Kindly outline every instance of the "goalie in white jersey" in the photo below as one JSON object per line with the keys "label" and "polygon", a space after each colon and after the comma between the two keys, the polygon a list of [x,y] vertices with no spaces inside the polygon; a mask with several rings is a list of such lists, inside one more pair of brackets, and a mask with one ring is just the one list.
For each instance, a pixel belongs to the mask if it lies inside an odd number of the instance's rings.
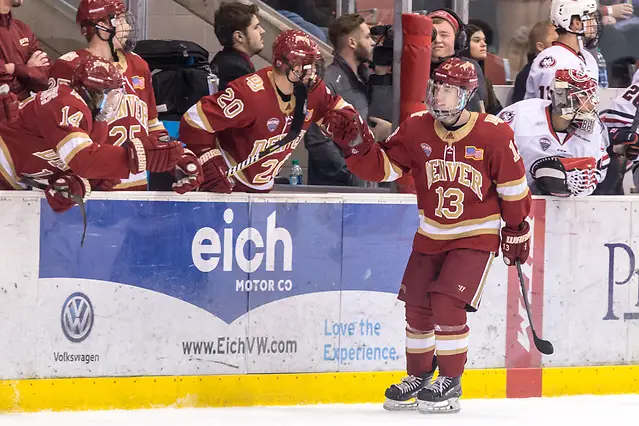
{"label": "goalie in white jersey", "polygon": [[595,0],[553,0],[550,13],[550,19],[555,27],[559,37],[552,45],[541,52],[533,61],[527,81],[525,99],[539,98],[551,101],[551,83],[557,69],[572,69],[582,71],[598,82],[598,63],[591,53],[586,50],[597,46],[602,30],[601,14],[597,9],[597,4]]}
{"label": "goalie in white jersey", "polygon": [[591,195],[599,183],[603,181],[609,161],[607,149],[609,144],[607,131],[600,121],[596,109],[598,105],[597,84],[594,79],[578,70],[557,70],[551,84],[552,100],[534,99],[523,100],[502,110],[499,117],[510,125],[514,132],[516,144],[524,161],[528,183],[533,194],[563,196],[561,197]]}

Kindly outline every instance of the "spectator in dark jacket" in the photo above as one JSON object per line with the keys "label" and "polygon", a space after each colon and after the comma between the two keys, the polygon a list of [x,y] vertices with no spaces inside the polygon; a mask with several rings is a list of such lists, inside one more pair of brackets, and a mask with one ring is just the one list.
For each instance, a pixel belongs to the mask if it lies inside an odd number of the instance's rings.
{"label": "spectator in dark jacket", "polygon": [[22,5],[23,0],[0,0],[0,85],[8,85],[10,90],[21,100],[26,98],[33,92],[44,90],[48,87],[49,60],[46,53],[40,50],[37,39],[29,27],[24,23],[12,17],[11,9]]}
{"label": "spectator in dark jacket", "polygon": [[[326,86],[335,94],[340,95],[343,99],[354,107],[363,118],[367,118],[369,102],[368,91],[368,68],[367,63],[371,60],[374,43],[370,35],[370,29],[365,23],[364,18],[358,14],[346,14],[337,19],[329,28],[329,38],[335,49],[335,56],[333,62],[326,69],[324,79]],[[353,175],[346,166],[342,150],[332,141],[324,136],[314,123],[305,136],[305,145],[309,153],[308,174],[308,182],[312,185],[353,186],[364,186],[365,182]],[[373,130],[377,132],[385,125],[382,120]],[[390,131],[390,122],[387,127]]]}
{"label": "spectator in dark jacket", "polygon": [[557,40],[558,35],[554,26],[550,21],[542,21],[534,25],[530,32],[528,40],[528,64],[517,74],[514,86],[514,91],[512,97],[512,103],[518,102],[524,99],[526,92],[526,84],[530,71],[531,66],[536,56],[542,51],[551,46],[553,42]]}
{"label": "spectator in dark jacket", "polygon": [[259,10],[256,4],[245,4],[237,2],[222,4],[215,13],[214,20],[214,28],[216,36],[223,47],[222,51],[218,52],[211,62],[211,69],[219,78],[219,90],[224,90],[228,83],[238,78],[255,72],[255,68],[251,60],[252,56],[260,52],[264,46],[263,35],[265,31],[261,26],[257,15]]}

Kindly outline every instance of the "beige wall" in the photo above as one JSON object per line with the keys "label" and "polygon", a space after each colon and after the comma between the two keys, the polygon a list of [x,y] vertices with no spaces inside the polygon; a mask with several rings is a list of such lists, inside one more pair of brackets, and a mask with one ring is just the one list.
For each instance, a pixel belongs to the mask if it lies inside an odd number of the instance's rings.
{"label": "beige wall", "polygon": [[[176,3],[172,0],[151,0],[148,4],[147,31],[147,39],[170,39],[189,40],[197,43],[209,51],[212,57],[221,47],[215,35],[213,26],[198,17],[182,6]],[[253,60],[257,68],[262,68],[268,64],[265,61],[256,55]]]}
{"label": "beige wall", "polygon": [[79,28],[75,25],[75,20],[66,15],[44,0],[32,0],[24,2],[22,6],[18,8],[14,8],[12,12],[16,18],[21,20],[29,26],[39,39],[42,48],[50,57],[55,58],[69,51],[81,48],[86,42],[80,33]]}

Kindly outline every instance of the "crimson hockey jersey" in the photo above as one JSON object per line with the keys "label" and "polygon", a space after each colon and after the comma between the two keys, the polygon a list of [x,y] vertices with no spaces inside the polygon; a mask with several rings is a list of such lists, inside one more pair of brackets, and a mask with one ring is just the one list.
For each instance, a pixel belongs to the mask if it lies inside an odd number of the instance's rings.
{"label": "crimson hockey jersey", "polygon": [[[152,84],[151,75],[148,65],[143,59],[134,53],[126,53],[118,52],[118,61],[114,63],[125,78],[125,83],[126,94],[122,102],[116,118],[108,123],[108,143],[118,146],[133,138],[150,135],[154,138],[167,134],[163,124],[159,121]],[[65,84],[69,83],[81,59],[92,54],[87,49],[70,52],[60,57],[54,64],[50,73],[50,86],[62,83]],[[147,184],[146,171],[138,174],[132,174],[113,189],[115,190],[146,190]]]}
{"label": "crimson hockey jersey", "polygon": [[499,115],[501,119],[510,125],[514,132],[516,144],[523,158],[526,169],[526,174],[529,185],[534,186],[534,180],[531,174],[531,167],[541,158],[554,156],[572,158],[579,158],[590,157],[594,158],[601,173],[598,182],[603,181],[610,161],[607,149],[609,144],[607,132],[599,120],[595,120],[593,131],[589,133],[581,129],[572,130],[568,132],[555,132],[551,123],[550,101],[539,99],[528,99],[516,103],[502,110]]}
{"label": "crimson hockey jersey", "polygon": [[128,158],[125,148],[105,144],[106,134],[106,126],[96,126],[92,119],[91,112],[82,98],[68,86],[62,85],[51,88],[27,99],[21,103],[18,120],[0,124],[0,189],[23,189],[27,188],[19,181],[23,175],[46,182],[50,179],[71,172],[88,179],[115,179],[124,178],[129,175]]}
{"label": "crimson hockey jersey", "polygon": [[415,183],[420,224],[414,239],[413,249],[422,253],[433,254],[464,248],[493,252],[498,252],[501,221],[514,228],[520,225],[528,216],[531,206],[531,198],[525,177],[524,165],[514,143],[512,130],[494,115],[472,113],[469,121],[457,131],[448,131],[427,112],[418,112],[409,117],[385,142],[373,145],[369,152],[363,155],[352,155],[346,161],[349,169],[358,176],[369,181],[393,181],[411,170]]}
{"label": "crimson hockey jersey", "polygon": [[550,87],[556,71],[559,69],[572,69],[579,70],[598,81],[598,66],[596,60],[592,54],[585,49],[579,52],[560,42],[554,42],[552,46],[543,50],[534,60],[526,84],[526,93],[524,99],[539,98],[547,100],[551,99]]}
{"label": "crimson hockey jersey", "polygon": [[[277,93],[272,74],[272,67],[267,67],[255,73],[235,80],[224,90],[203,98],[185,113],[180,123],[180,137],[187,147],[198,155],[216,147],[220,149],[229,168],[283,139],[289,131],[295,105],[295,97],[284,103]],[[308,106],[303,128],[298,137],[271,155],[237,173],[234,177],[236,182],[235,191],[254,192],[268,192],[273,188],[275,176],[303,138],[304,134],[313,121],[320,124],[326,112],[330,109],[341,109],[348,104],[340,97],[332,94],[322,81],[319,86],[308,94]]]}

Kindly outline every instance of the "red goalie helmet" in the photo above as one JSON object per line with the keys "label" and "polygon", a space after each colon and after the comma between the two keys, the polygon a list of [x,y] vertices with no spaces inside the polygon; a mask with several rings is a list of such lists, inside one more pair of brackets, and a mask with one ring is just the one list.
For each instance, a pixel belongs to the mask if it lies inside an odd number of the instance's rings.
{"label": "red goalie helmet", "polygon": [[324,69],[324,61],[317,43],[313,41],[309,35],[302,31],[296,30],[286,30],[278,35],[273,45],[273,67],[289,75],[292,71],[298,79],[306,84],[309,90],[313,90],[319,83],[323,77]]}
{"label": "red goalie helmet", "polygon": [[553,112],[559,115],[566,120],[571,120],[575,126],[586,131],[593,131],[599,100],[597,93],[597,80],[578,70],[572,69],[560,69],[555,72],[555,77],[551,86]]}
{"label": "red goalie helmet", "polygon": [[426,103],[429,112],[438,120],[444,120],[458,116],[464,109],[478,87],[478,78],[477,71],[474,64],[470,61],[455,57],[453,57],[441,63],[435,70],[428,84],[428,89]]}

